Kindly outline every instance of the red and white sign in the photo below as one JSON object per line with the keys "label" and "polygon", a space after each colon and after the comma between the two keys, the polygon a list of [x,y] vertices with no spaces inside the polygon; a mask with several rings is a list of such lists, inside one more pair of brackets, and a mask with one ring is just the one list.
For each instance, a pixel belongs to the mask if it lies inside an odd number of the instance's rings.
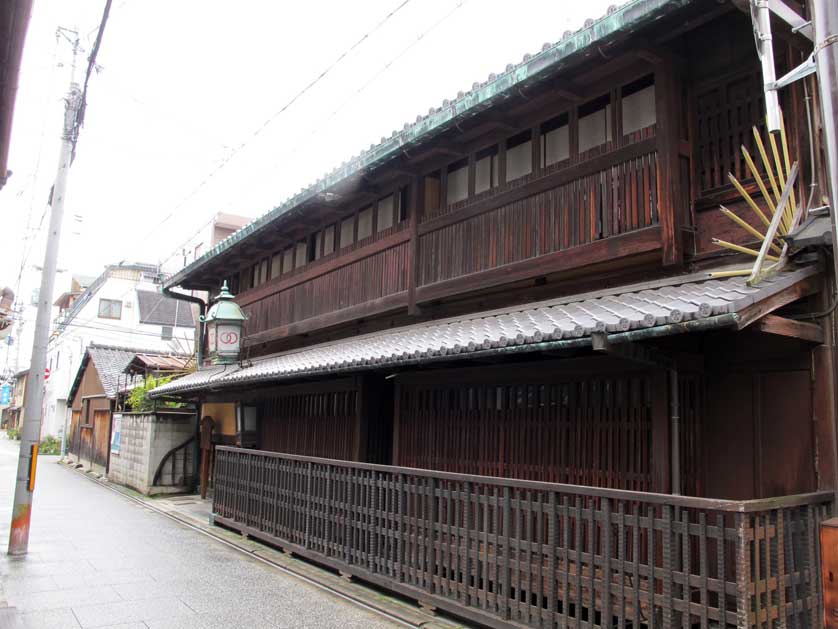
{"label": "red and white sign", "polygon": [[51,373],[49,368],[47,367],[45,367],[44,376],[44,380],[45,382],[49,380],[50,374]]}

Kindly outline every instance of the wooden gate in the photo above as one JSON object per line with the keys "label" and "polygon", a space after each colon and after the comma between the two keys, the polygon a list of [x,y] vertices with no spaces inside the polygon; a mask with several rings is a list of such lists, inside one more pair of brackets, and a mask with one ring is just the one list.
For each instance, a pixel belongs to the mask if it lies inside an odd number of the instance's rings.
{"label": "wooden gate", "polygon": [[106,467],[108,462],[108,455],[110,436],[110,426],[111,414],[109,410],[94,410],[91,448],[90,453],[90,460],[94,464]]}

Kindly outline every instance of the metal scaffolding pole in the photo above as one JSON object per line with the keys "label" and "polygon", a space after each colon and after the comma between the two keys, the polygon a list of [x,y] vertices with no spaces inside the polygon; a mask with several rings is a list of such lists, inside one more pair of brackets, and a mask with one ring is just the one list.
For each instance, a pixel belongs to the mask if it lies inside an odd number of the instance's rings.
{"label": "metal scaffolding pole", "polygon": [[44,391],[44,382],[52,303],[68,173],[70,166],[77,116],[81,102],[81,89],[73,82],[65,101],[65,114],[57,172],[52,193],[50,222],[45,255],[41,278],[32,354],[27,385],[27,399],[25,404],[23,424],[21,428],[21,441],[8,550],[9,555],[22,555],[27,553],[37,457]]}

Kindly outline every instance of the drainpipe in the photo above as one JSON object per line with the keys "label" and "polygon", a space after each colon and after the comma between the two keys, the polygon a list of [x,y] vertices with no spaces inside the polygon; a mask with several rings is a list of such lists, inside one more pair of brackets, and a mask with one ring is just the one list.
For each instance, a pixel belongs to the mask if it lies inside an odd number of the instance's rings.
{"label": "drainpipe", "polygon": [[183,293],[174,292],[168,287],[164,285],[162,289],[162,293],[167,296],[178,300],[198,304],[199,308],[199,317],[198,338],[195,343],[196,353],[197,368],[200,369],[203,362],[203,349],[204,329],[203,318],[206,313],[206,308],[207,304],[201,299],[192,295],[188,295]]}
{"label": "drainpipe", "polygon": [[671,494],[680,496],[682,492],[681,481],[680,430],[679,376],[677,368],[672,368],[669,373],[670,393],[670,422],[671,438],[670,451],[671,461]]}
{"label": "drainpipe", "polygon": [[[835,77],[838,72],[838,9],[835,5],[835,0],[813,0],[810,4],[815,46],[813,54],[816,66],[823,135],[826,152],[826,189],[829,195],[830,212],[832,227],[833,263],[833,286],[838,286],[838,118],[838,82]],[[833,482],[835,497],[833,504],[833,516],[838,516],[838,462],[836,458],[836,433],[838,429],[836,418],[832,418]],[[830,339],[834,366],[835,354],[835,341],[834,336]]]}

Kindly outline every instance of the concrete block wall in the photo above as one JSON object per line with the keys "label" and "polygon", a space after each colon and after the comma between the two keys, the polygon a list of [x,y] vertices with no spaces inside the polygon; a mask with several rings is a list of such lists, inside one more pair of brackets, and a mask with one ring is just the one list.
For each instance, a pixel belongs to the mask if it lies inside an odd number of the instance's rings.
{"label": "concrete block wall", "polygon": [[173,493],[185,491],[186,487],[181,483],[174,486],[157,487],[153,486],[153,477],[163,457],[173,448],[185,442],[195,434],[197,417],[193,414],[180,413],[135,414],[125,413],[122,418],[120,452],[111,454],[108,479],[112,482],[124,485],[147,495],[159,493]]}

